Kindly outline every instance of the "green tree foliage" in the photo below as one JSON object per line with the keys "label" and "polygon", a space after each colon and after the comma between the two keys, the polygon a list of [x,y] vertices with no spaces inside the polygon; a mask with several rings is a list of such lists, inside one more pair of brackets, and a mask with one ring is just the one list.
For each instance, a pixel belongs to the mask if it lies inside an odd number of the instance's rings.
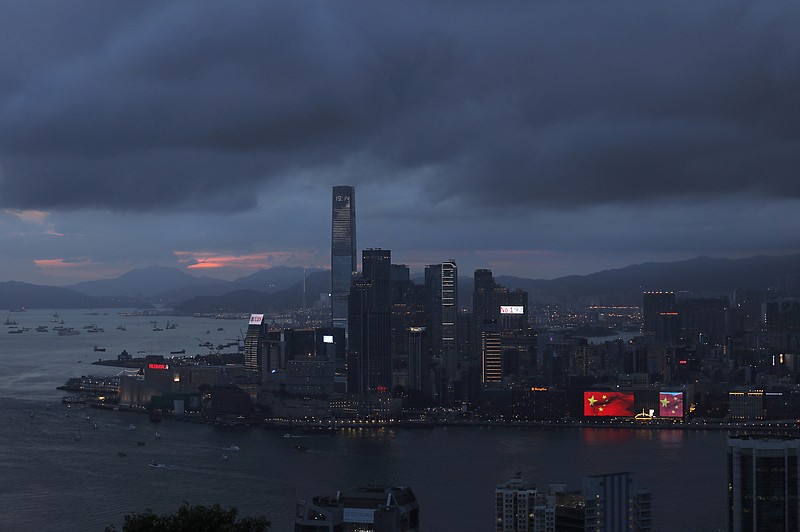
{"label": "green tree foliage", "polygon": [[[238,511],[235,507],[225,510],[219,504],[209,507],[202,505],[191,506],[185,501],[175,514],[156,515],[149,509],[142,513],[135,513],[124,516],[123,532],[265,532],[270,530],[271,522],[262,516],[246,517],[237,520]],[[116,527],[112,525],[106,527],[105,532],[116,532]]]}

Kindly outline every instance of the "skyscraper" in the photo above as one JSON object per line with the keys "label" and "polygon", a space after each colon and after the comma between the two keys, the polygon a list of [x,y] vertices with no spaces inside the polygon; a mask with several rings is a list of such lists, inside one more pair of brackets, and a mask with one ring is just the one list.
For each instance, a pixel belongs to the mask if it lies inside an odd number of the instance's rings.
{"label": "skyscraper", "polygon": [[354,186],[334,186],[332,200],[331,283],[331,322],[333,327],[347,329],[348,299],[353,275],[357,271],[356,244],[355,193]]}
{"label": "skyscraper", "polygon": [[391,337],[391,294],[390,290],[391,266],[391,254],[389,250],[377,249],[369,249],[362,252],[362,278],[354,280],[350,293],[349,302],[348,392],[359,395],[362,400],[371,392],[383,393],[392,390]]}
{"label": "skyscraper", "polygon": [[257,375],[257,382],[263,383],[263,379],[269,368],[269,361],[267,355],[268,350],[267,341],[267,327],[262,314],[252,314],[250,318],[246,335],[244,339],[244,364],[246,368]]}
{"label": "skyscraper", "polygon": [[732,532],[769,530],[774,531],[794,531],[800,529],[800,471],[798,460],[800,453],[800,439],[757,438],[744,436],[728,438],[728,530]]}
{"label": "skyscraper", "polygon": [[[431,349],[433,354],[440,362],[446,386],[451,389],[458,374],[458,341],[457,334],[458,300],[457,266],[454,259],[437,264],[426,266],[425,273],[426,301],[426,311],[428,315],[428,330]],[[443,394],[446,390],[440,390]]]}
{"label": "skyscraper", "polygon": [[642,332],[646,335],[655,335],[658,327],[658,323],[661,313],[668,313],[676,311],[676,297],[674,292],[652,291],[643,293],[642,318]]}

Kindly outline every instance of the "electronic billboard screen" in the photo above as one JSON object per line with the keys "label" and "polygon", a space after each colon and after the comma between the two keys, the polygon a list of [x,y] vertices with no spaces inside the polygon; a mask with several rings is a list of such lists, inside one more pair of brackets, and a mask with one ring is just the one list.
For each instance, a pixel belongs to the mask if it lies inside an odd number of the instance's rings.
{"label": "electronic billboard screen", "polygon": [[500,314],[509,314],[520,315],[524,314],[524,306],[510,306],[504,305],[500,307]]}
{"label": "electronic billboard screen", "polygon": [[630,393],[607,391],[584,391],[584,416],[591,417],[603,416],[604,417],[634,417],[634,394]]}
{"label": "electronic billboard screen", "polygon": [[264,315],[262,314],[251,314],[250,320],[249,321],[249,325],[260,325],[262,324]]}
{"label": "electronic billboard screen", "polygon": [[664,417],[672,417],[674,418],[683,417],[683,392],[666,392],[662,391],[659,395],[659,416]]}

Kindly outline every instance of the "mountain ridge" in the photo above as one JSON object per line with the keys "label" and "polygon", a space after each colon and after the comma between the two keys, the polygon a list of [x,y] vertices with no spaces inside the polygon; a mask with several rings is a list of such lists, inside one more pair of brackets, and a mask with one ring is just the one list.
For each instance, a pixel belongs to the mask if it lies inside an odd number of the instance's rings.
{"label": "mountain ridge", "polygon": [[[0,308],[99,308],[105,304],[111,307],[157,304],[178,307],[187,311],[190,307],[214,308],[214,297],[223,298],[215,303],[227,307],[240,308],[256,299],[252,292],[256,292],[267,307],[280,311],[301,306],[304,298],[308,305],[330,289],[330,270],[281,267],[265,269],[232,281],[195,277],[176,268],[150,267],[122,274],[118,294],[102,293],[116,286],[110,280],[81,283],[67,287],[50,287],[10,281],[0,284]],[[528,290],[530,302],[557,300],[576,301],[582,298],[594,298],[613,303],[640,304],[641,292],[650,290],[687,291],[696,293],[729,292],[737,288],[763,289],[797,285],[800,280],[800,254],[778,256],[761,255],[737,259],[701,257],[676,262],[649,262],[582,275],[572,275],[549,280],[502,275],[494,276],[497,283],[510,289]],[[460,298],[465,307],[471,301],[472,277],[461,276],[459,280]],[[123,287],[134,288],[140,286],[151,286],[147,292],[124,293]],[[229,294],[238,292],[243,296],[242,306]],[[169,286],[170,282],[191,283],[180,286]],[[89,290],[93,295],[78,291],[76,286]],[[188,303],[197,298],[207,298],[200,302]],[[155,289],[169,287],[159,292]]]}

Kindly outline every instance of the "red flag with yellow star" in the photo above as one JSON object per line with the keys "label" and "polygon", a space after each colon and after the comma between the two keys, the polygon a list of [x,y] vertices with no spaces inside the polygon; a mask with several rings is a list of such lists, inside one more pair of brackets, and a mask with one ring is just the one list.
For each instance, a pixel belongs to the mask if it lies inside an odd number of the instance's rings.
{"label": "red flag with yellow star", "polygon": [[683,417],[683,392],[662,392],[660,394],[660,400],[659,415],[662,417]]}
{"label": "red flag with yellow star", "polygon": [[634,417],[633,413],[634,395],[629,393],[606,391],[586,391],[584,394],[584,416],[591,417],[600,416],[623,417]]}

